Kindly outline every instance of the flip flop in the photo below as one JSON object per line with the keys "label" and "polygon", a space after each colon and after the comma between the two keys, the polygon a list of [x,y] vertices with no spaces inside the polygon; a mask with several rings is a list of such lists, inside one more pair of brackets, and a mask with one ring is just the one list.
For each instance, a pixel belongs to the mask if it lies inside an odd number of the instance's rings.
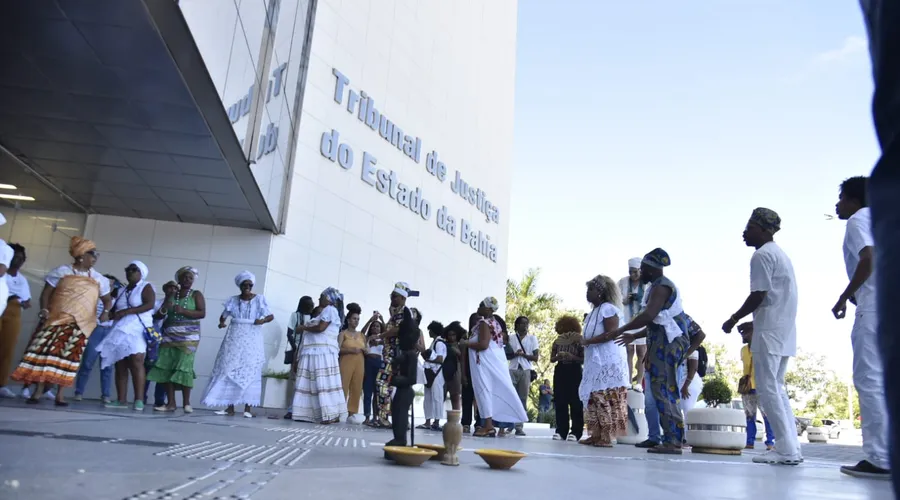
{"label": "flip flop", "polygon": [[54,404],[58,407],[68,407],[69,405],[69,403],[64,401],[55,401]]}
{"label": "flip flop", "polygon": [[430,430],[431,428],[431,426],[426,426],[425,424],[421,424],[414,427],[417,429],[426,430]]}

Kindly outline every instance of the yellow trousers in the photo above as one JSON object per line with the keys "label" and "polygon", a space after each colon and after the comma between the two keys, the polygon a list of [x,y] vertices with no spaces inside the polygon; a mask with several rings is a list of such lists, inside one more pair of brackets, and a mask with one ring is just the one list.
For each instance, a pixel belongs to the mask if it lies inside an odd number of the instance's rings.
{"label": "yellow trousers", "polygon": [[359,405],[361,397],[365,372],[365,359],[363,354],[351,354],[341,356],[340,361],[340,370],[344,395],[347,400],[348,413],[351,415],[359,413]]}

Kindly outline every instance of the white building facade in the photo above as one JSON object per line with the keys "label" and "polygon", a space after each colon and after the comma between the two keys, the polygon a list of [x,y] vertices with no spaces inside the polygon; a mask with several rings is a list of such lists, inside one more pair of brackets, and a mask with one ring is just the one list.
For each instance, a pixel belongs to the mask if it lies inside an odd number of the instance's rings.
{"label": "white building facade", "polygon": [[[89,78],[81,95],[71,88],[83,82],[53,80],[46,60],[59,56],[28,51],[24,58],[38,68],[35,88],[0,84],[0,100],[22,102],[14,127],[0,120],[0,182],[16,185],[19,195],[36,198],[0,208],[9,222],[0,229],[0,237],[26,246],[29,258],[24,271],[36,296],[48,269],[69,261],[67,236],[80,234],[95,241],[101,254],[97,270],[123,277],[126,264],[135,258],[148,264],[151,282],[162,286],[181,266],[192,265],[201,271],[197,285],[208,301],[196,363],[198,395],[204,390],[224,331],[215,327],[225,299],[238,293],[233,277],[245,268],[257,276],[256,292],[265,294],[277,320],[264,327],[270,371],[283,371],[286,323],[302,295],[317,297],[326,286],[337,287],[368,316],[374,310],[386,311],[393,282],[405,281],[422,294],[409,302],[422,311],[425,321],[465,321],[484,296],[505,297],[511,179],[517,1],[513,0],[448,2],[420,0],[180,0],[128,0],[101,14],[60,9],[60,18],[22,8],[21,16],[37,16],[49,27],[102,21],[107,38],[86,36],[86,43],[110,74],[131,85],[107,89],[99,78]],[[179,78],[159,74],[154,55],[142,59],[141,49],[162,48]],[[22,352],[36,321],[31,310],[20,337],[18,353]],[[51,96],[66,91],[65,112],[54,113]],[[112,39],[129,48],[135,60],[102,44]],[[99,394],[99,377],[93,376],[87,396]],[[115,29],[133,22],[127,16],[139,16],[126,33]],[[40,97],[43,108],[25,107]]]}

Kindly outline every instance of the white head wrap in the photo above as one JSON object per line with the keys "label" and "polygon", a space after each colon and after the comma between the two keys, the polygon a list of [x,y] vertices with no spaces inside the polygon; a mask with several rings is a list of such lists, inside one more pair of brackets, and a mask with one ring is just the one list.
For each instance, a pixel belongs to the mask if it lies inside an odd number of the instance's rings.
{"label": "white head wrap", "polygon": [[193,274],[195,278],[199,277],[199,272],[196,268],[189,266],[185,266],[176,271],[175,276],[176,281],[180,280],[181,275],[187,272],[189,272]]}
{"label": "white head wrap", "polygon": [[256,282],[255,274],[245,270],[238,274],[235,278],[235,284],[239,287],[245,281],[250,281],[254,286]]}
{"label": "white head wrap", "polygon": [[482,301],[481,305],[490,309],[495,312],[499,309],[499,304],[498,300],[494,297],[487,297]]}
{"label": "white head wrap", "polygon": [[140,271],[142,276],[141,277],[142,280],[147,280],[149,271],[147,266],[142,262],[138,260],[134,260],[128,265],[135,265]]}
{"label": "white head wrap", "polygon": [[633,258],[628,260],[629,269],[640,269],[642,261],[642,258],[637,257],[639,258]]}
{"label": "white head wrap", "polygon": [[404,297],[408,297],[409,295],[410,288],[408,284],[404,282],[397,282],[394,286],[393,292]]}

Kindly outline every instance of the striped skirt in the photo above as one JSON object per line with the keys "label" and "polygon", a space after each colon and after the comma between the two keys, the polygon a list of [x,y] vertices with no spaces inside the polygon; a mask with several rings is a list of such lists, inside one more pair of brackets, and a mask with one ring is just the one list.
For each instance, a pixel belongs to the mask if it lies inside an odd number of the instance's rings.
{"label": "striped skirt", "polygon": [[55,384],[65,387],[73,386],[76,376],[88,338],[79,328],[74,321],[70,323],[53,325],[39,328],[35,333],[26,349],[21,362],[10,378],[25,384],[32,383],[40,383]]}
{"label": "striped skirt", "polygon": [[295,385],[295,393],[293,401],[293,419],[298,421],[315,422],[326,422],[340,418],[342,414],[347,412],[346,400],[343,389],[337,353],[305,354],[301,351]]}

